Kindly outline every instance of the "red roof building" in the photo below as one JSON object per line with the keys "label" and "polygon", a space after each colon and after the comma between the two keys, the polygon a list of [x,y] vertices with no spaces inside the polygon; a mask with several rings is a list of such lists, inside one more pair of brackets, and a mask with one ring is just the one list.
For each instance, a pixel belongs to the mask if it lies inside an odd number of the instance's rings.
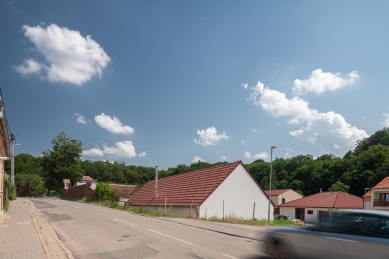
{"label": "red roof building", "polygon": [[[281,204],[302,198],[304,197],[300,194],[291,189],[278,189],[276,190],[271,190],[271,194],[270,194],[270,190],[266,190],[265,193],[268,197],[270,195],[271,201],[275,204],[273,205],[277,206]],[[276,207],[274,213],[276,215],[280,215],[280,208],[278,207]]]}
{"label": "red roof building", "polygon": [[389,176],[383,179],[383,180],[373,187],[369,189],[369,191],[363,195],[364,204],[364,208],[366,209],[370,209],[379,210],[389,211]]}
{"label": "red roof building", "polygon": [[278,205],[281,209],[281,214],[305,221],[313,223],[318,222],[325,221],[329,219],[329,213],[331,209],[340,210],[359,209],[363,209],[363,199],[359,197],[346,193],[339,191],[337,192],[320,192],[303,198],[288,202],[284,204]]}
{"label": "red roof building", "polygon": [[[164,178],[158,179],[158,187],[156,191],[155,179],[147,183],[128,200],[129,204],[138,206],[142,205],[146,208],[154,211],[159,209],[159,207],[169,206],[173,206],[173,212],[183,216],[204,217],[215,216],[221,218],[227,216],[233,216],[245,218],[253,218],[253,216],[258,219],[267,218],[268,206],[269,201],[262,188],[241,161],[225,164],[209,168],[176,175]],[[271,217],[273,214],[273,204],[271,204]]]}
{"label": "red roof building", "polygon": [[136,192],[143,186],[141,185],[131,185],[113,184],[109,184],[109,188],[114,191],[122,197],[129,198],[133,196],[135,192]]}

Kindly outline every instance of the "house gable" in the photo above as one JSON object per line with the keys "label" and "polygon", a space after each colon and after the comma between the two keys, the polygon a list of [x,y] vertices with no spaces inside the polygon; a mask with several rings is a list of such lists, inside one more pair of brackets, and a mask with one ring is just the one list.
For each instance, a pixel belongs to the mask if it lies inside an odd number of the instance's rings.
{"label": "house gable", "polygon": [[[249,219],[254,218],[263,219],[268,217],[268,209],[269,201],[266,195],[263,191],[261,187],[244,166],[243,164],[237,166],[233,172],[228,176],[200,206],[200,217],[210,217],[215,216],[219,218],[226,217],[235,217]],[[274,206],[271,202],[270,213],[272,219]]]}

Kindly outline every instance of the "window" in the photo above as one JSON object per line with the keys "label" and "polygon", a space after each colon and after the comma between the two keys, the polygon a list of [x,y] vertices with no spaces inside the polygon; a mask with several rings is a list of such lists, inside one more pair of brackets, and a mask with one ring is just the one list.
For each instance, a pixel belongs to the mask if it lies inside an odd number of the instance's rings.
{"label": "window", "polygon": [[285,202],[285,198],[282,198],[282,204],[286,203]]}
{"label": "window", "polygon": [[308,209],[307,214],[313,214],[313,210],[309,210]]}
{"label": "window", "polygon": [[389,193],[380,193],[380,201],[389,201]]}

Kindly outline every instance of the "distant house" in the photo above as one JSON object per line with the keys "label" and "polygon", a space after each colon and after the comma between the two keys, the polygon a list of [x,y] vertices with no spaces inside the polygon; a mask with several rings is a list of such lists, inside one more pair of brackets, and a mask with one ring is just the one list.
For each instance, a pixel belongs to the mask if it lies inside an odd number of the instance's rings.
{"label": "distant house", "polygon": [[368,209],[379,210],[389,211],[389,176],[385,178],[375,186],[371,188],[370,189],[363,197],[364,205],[364,209]]}
{"label": "distant house", "polygon": [[281,210],[281,214],[310,223],[324,222],[329,220],[329,209],[335,209],[341,211],[346,210],[359,209],[363,209],[363,199],[359,197],[346,193],[339,191],[335,192],[320,192],[303,198],[288,202],[284,204],[279,205]]}
{"label": "distant house", "polygon": [[271,195],[270,196],[271,201],[273,202],[276,207],[274,211],[274,215],[277,216],[277,215],[281,215],[280,208],[276,206],[281,204],[302,198],[304,197],[300,194],[291,189],[278,189],[276,190],[271,190],[271,194],[270,194],[270,190],[266,190],[265,192],[267,196]]}
{"label": "distant house", "polygon": [[[165,203],[167,207],[171,206],[171,213],[175,213],[182,216],[189,216],[199,218],[217,217],[222,218],[228,216],[249,219],[255,218],[260,219],[268,219],[268,207],[269,201],[261,186],[259,184],[241,161],[236,162],[217,166],[209,168],[176,175],[159,179],[157,190],[154,180],[148,182],[128,200],[129,204],[140,206],[141,204],[145,209],[156,211],[160,208],[164,209]],[[270,209],[270,216],[272,220],[273,214],[274,206],[271,202]]]}
{"label": "distant house", "polygon": [[76,186],[77,186],[81,185],[86,184],[94,190],[96,189],[96,183],[99,181],[93,179],[89,176],[83,176],[82,180],[77,182]]}
{"label": "distant house", "polygon": [[114,191],[122,197],[129,198],[130,198],[143,186],[141,185],[131,185],[113,184],[109,184],[109,188]]}
{"label": "distant house", "polygon": [[12,156],[10,148],[10,133],[8,130],[9,128],[6,116],[4,104],[1,93],[1,90],[0,92],[0,225],[2,224],[3,220],[4,209],[5,193],[5,189],[3,181],[4,173],[5,175],[4,166],[4,160],[9,160]]}

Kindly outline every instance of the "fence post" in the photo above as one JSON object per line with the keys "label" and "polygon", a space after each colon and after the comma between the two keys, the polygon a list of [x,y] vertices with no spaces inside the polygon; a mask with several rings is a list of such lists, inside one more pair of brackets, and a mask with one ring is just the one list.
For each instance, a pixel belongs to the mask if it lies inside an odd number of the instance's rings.
{"label": "fence post", "polygon": [[255,203],[254,201],[253,212],[253,220],[255,217]]}
{"label": "fence post", "polygon": [[189,217],[191,218],[192,216],[192,209],[193,199],[192,197],[191,204]]}
{"label": "fence post", "polygon": [[224,199],[223,202],[223,222],[225,220],[224,211]]}
{"label": "fence post", "polygon": [[166,218],[166,204],[167,198],[165,197],[164,211],[164,215]]}

